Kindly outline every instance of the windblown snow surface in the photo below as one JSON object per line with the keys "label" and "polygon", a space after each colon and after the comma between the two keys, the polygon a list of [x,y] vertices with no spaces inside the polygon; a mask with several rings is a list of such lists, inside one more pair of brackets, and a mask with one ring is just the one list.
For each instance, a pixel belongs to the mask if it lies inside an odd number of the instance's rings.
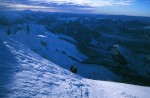
{"label": "windblown snow surface", "polygon": [[0,37],[0,98],[6,97],[7,98],[150,98],[150,87],[145,87],[139,86],[120,83],[101,81],[92,80],[86,79],[72,73],[45,59],[33,51],[29,49],[29,48],[9,37],[1,34]]}

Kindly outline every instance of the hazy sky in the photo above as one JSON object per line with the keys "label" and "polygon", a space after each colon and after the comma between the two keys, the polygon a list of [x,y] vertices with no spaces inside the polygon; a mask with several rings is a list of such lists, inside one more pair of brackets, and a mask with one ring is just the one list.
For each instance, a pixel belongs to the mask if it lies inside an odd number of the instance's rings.
{"label": "hazy sky", "polygon": [[126,15],[143,16],[149,16],[150,18],[150,0],[0,0],[0,10],[31,10],[40,11],[57,12],[64,12],[81,13],[92,13],[105,14],[109,14]]}

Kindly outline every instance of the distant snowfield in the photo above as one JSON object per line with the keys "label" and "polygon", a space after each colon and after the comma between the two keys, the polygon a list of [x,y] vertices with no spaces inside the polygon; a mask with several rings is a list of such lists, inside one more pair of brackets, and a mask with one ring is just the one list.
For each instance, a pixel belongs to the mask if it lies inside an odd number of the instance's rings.
{"label": "distant snowfield", "polygon": [[38,35],[38,37],[46,38],[46,36],[42,35]]}
{"label": "distant snowfield", "polygon": [[75,21],[80,18],[76,17],[72,17],[70,18],[57,18],[57,20],[68,22],[71,21]]}
{"label": "distant snowfield", "polygon": [[[74,42],[76,41],[67,36],[63,35],[59,34],[61,35],[54,34],[50,32],[45,32],[47,31],[43,26],[34,24],[35,25],[30,25],[30,29],[31,27],[29,34],[26,32],[26,29],[24,29],[23,30],[18,32],[18,33],[10,35],[11,37],[24,44],[46,58],[53,60],[54,62],[58,62],[58,64],[66,65],[72,63],[72,60],[68,57],[71,57],[79,60],[80,61],[87,58],[87,57],[80,53],[77,49],[75,45],[71,44],[68,42],[60,38],[68,39]],[[26,27],[26,25],[22,25],[23,27],[24,28]],[[67,62],[66,60],[67,58]]]}
{"label": "distant snowfield", "polygon": [[6,97],[7,98],[150,98],[150,87],[145,87],[126,84],[112,82],[100,81],[91,80],[83,78],[77,75],[75,75],[68,71],[53,63],[52,62],[45,59],[33,51],[22,44],[4,35],[0,34],[0,98]]}

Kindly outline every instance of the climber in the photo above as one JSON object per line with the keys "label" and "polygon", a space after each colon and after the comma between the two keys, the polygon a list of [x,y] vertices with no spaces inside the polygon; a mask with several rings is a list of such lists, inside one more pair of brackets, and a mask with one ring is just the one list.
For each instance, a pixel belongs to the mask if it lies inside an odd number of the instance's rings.
{"label": "climber", "polygon": [[75,74],[77,73],[77,69],[73,66],[71,66],[70,69],[71,72]]}

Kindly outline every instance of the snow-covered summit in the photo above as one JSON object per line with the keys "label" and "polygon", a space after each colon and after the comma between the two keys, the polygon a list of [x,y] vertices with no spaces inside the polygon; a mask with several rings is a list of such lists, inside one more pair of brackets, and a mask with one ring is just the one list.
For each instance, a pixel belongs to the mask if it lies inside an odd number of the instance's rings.
{"label": "snow-covered summit", "polygon": [[31,98],[149,98],[150,96],[150,88],[146,87],[131,85],[119,83],[110,82],[98,81],[91,80],[83,78],[77,75],[72,74],[72,73],[45,59],[27,47],[20,43],[9,37],[4,35],[0,35],[0,97],[13,98],[26,98],[24,97]]}

